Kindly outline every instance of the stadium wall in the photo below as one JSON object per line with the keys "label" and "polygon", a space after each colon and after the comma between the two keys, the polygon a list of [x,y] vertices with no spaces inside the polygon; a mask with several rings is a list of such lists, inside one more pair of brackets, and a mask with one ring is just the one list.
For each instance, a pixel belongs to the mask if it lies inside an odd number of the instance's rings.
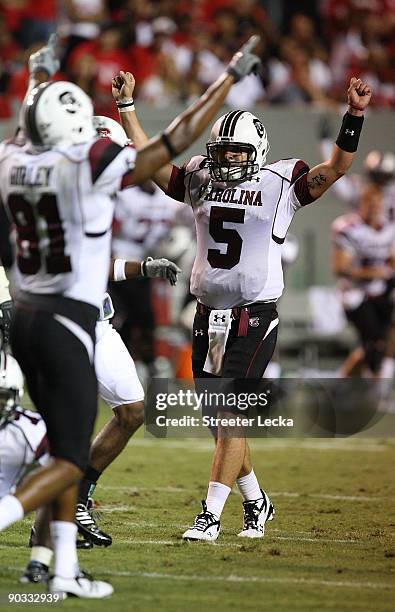
{"label": "stadium wall", "polygon": [[[300,240],[300,254],[298,260],[292,265],[287,274],[287,284],[289,288],[301,289],[311,285],[332,285],[334,281],[330,269],[330,225],[332,220],[346,210],[345,206],[329,191],[316,206],[314,204],[304,211],[297,214],[290,229]],[[283,108],[268,108],[260,107],[253,110],[264,122],[268,132],[271,148],[268,161],[289,157],[300,157],[312,166],[320,161],[320,151],[318,137],[318,125],[321,113],[310,107],[297,109]],[[361,172],[364,157],[371,149],[393,150],[395,129],[395,112],[381,110],[369,114],[365,123],[357,158],[352,171]],[[167,126],[175,116],[183,110],[182,106],[160,109],[137,103],[140,118],[150,136]],[[190,148],[189,154],[196,154],[204,152],[208,132]],[[0,122],[0,139],[13,135],[13,126],[12,122]],[[333,126],[335,139],[341,118],[334,113],[330,118]],[[178,161],[182,162],[187,157],[183,154]]]}

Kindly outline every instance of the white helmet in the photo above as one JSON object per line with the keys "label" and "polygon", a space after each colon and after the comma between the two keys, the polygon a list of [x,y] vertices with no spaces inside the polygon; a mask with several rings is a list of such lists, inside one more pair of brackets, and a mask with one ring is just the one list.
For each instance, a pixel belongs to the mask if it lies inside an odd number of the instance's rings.
{"label": "white helmet", "polygon": [[[258,173],[265,163],[268,152],[270,148],[265,128],[259,119],[249,112],[236,110],[228,113],[219,118],[213,126],[207,148],[208,165],[212,179],[219,182],[244,181]],[[227,161],[224,157],[223,153],[230,150],[247,153],[246,161]]]}
{"label": "white helmet", "polygon": [[93,117],[93,124],[97,134],[97,136],[104,138],[107,137],[109,138],[120,146],[123,147],[127,145],[131,142],[126,133],[123,127],[116,121],[108,117],[104,116],[97,116],[97,115]]}
{"label": "white helmet", "polygon": [[366,173],[373,182],[384,185],[395,177],[395,155],[391,152],[387,152],[383,153],[377,150],[372,150],[367,156],[364,162],[364,168]]}
{"label": "white helmet", "polygon": [[55,81],[41,84],[30,93],[27,99],[24,112],[25,126],[28,137],[35,146],[52,147],[61,144],[71,145],[84,143],[94,138],[96,134],[93,125],[93,106],[90,98],[81,88],[71,82],[63,81]]}
{"label": "white helmet", "polygon": [[15,417],[15,408],[18,406],[23,395],[24,381],[21,370],[16,360],[10,355],[2,351],[0,353],[0,428]]}

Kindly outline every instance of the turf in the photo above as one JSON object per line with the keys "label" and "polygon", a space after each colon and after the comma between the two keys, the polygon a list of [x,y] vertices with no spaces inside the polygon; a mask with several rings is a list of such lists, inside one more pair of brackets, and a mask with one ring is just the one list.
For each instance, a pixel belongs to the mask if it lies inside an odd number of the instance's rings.
{"label": "turf", "polygon": [[[200,498],[204,497],[211,456],[211,442],[207,440],[152,440],[139,435],[103,477],[95,495],[103,529],[111,533],[114,539],[112,548],[80,552],[81,567],[114,584],[115,592],[110,600],[96,602],[70,599],[59,605],[66,610],[191,612],[213,610],[252,610],[279,611],[295,610],[380,611],[393,610],[394,552],[390,531],[395,522],[391,515],[391,500],[395,446],[388,441],[375,439],[315,440],[257,440],[252,443],[255,468],[262,484],[271,495],[276,508],[275,520],[269,523],[263,540],[240,540],[236,535],[241,525],[241,499],[237,492],[231,494],[223,515],[223,531],[217,543],[183,543],[180,535],[199,509]],[[8,592],[41,592],[41,587],[21,587],[16,581],[28,557],[26,545],[31,520],[26,520],[0,535],[0,602],[9,609],[28,605],[6,605]],[[48,610],[49,606],[35,604],[28,608]],[[101,419],[109,413],[101,410]]]}

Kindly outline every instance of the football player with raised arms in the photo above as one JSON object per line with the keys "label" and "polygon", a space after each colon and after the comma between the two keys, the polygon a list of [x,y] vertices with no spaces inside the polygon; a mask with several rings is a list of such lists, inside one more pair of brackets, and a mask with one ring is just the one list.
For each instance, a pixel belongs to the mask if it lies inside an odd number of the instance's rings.
{"label": "football player with raised arms", "polygon": [[[100,598],[110,595],[113,589],[108,583],[93,580],[79,573],[76,549],[76,528],[74,520],[78,483],[88,464],[90,443],[97,407],[97,382],[94,369],[95,327],[107,282],[110,259],[111,227],[115,192],[151,178],[156,171],[189,146],[201,133],[219,109],[234,82],[255,70],[260,61],[251,51],[254,41],[233,56],[227,69],[200,99],[179,116],[169,127],[141,148],[121,147],[109,139],[97,138],[93,123],[92,101],[77,85],[63,81],[44,83],[30,92],[24,108],[24,124],[28,139],[25,146],[19,148],[3,142],[0,151],[0,188],[1,200],[14,224],[17,237],[16,273],[14,278],[15,308],[11,331],[12,350],[25,375],[30,395],[46,423],[51,452],[51,462],[27,478],[14,494],[6,495],[0,502],[0,531],[19,520],[26,514],[48,503],[52,503],[51,533],[55,559],[54,574],[49,583],[49,590],[84,597]],[[126,100],[122,108],[131,107]]]}
{"label": "football player with raised arms", "polygon": [[[95,367],[100,396],[113,409],[113,417],[96,436],[91,445],[89,463],[79,486],[78,502],[75,520],[79,531],[85,539],[77,541],[77,547],[86,548],[93,545],[108,546],[112,544],[112,538],[98,527],[88,502],[100,475],[120,453],[130,438],[142,424],[144,419],[144,391],[138,378],[134,362],[119,335],[111,325],[110,320],[114,313],[110,296],[106,294],[101,305],[99,319],[96,324]],[[43,508],[36,516],[35,526],[30,541],[33,546],[29,563],[21,580],[35,582],[48,580],[49,561],[52,555],[48,523],[49,513]],[[121,262],[122,274],[118,275],[117,280],[122,280],[139,276],[167,278],[172,285],[176,284],[179,268],[173,263],[164,258],[158,259],[148,258],[144,261],[112,262],[110,268],[110,279],[114,278],[114,270]],[[29,60],[30,84],[35,81],[45,82],[57,69],[58,63],[56,56],[56,37],[52,36],[47,45],[32,55]],[[130,142],[120,124],[106,117],[95,117],[94,126],[99,137],[108,137],[122,147]],[[8,287],[8,281],[1,276],[4,269],[0,267],[0,333],[8,334],[12,303],[8,291],[2,296],[2,282]],[[12,253],[1,250],[1,254],[7,269],[10,270],[12,263]],[[16,146],[22,146],[24,137],[23,130],[17,130]],[[8,231],[7,219],[5,219],[1,229]],[[7,444],[7,454],[12,453],[11,445]]]}
{"label": "football player with raised arms", "polygon": [[[197,237],[197,251],[191,278],[191,292],[198,300],[193,330],[193,347],[192,364],[196,386],[204,389],[204,380],[216,376],[224,380],[261,379],[272,356],[276,344],[278,321],[276,302],[283,292],[283,274],[281,264],[281,249],[294,213],[316,200],[349,169],[356,151],[364,119],[363,115],[372,95],[369,84],[352,77],[347,92],[348,108],[329,159],[311,169],[300,159],[285,159],[266,165],[269,143],[266,130],[259,118],[244,110],[233,110],[220,117],[212,127],[206,155],[193,157],[181,167],[169,164],[155,174],[154,179],[169,196],[191,205],[195,218]],[[236,481],[244,500],[244,523],[239,537],[263,537],[266,520],[273,518],[274,510],[268,495],[262,490],[252,467],[249,448],[244,435],[230,435],[219,428],[206,498],[203,502],[203,510],[183,536],[186,540],[215,540],[219,535],[221,514],[231,489]],[[121,122],[127,134],[140,147],[148,140],[139,122],[134,108],[120,114]],[[113,94],[120,107],[123,99],[132,99],[135,82],[132,74],[123,72],[113,82]],[[218,414],[230,418],[236,410],[225,406]]]}
{"label": "football player with raised arms", "polygon": [[[78,547],[86,547],[90,545],[109,546],[112,542],[111,536],[101,530],[98,526],[91,509],[91,496],[101,474],[120,453],[130,438],[144,422],[144,391],[138,378],[134,362],[122,340],[110,322],[114,312],[110,296],[105,293],[96,327],[95,366],[100,396],[113,409],[113,417],[97,434],[91,445],[89,463],[79,486],[78,500],[75,520],[79,531],[86,541],[78,541]],[[148,257],[143,261],[112,261],[110,268],[110,280],[124,280],[138,276],[166,278],[172,285],[176,284],[179,268],[172,262],[164,258],[154,260]],[[52,35],[47,45],[29,57],[29,90],[36,81],[45,82],[56,72],[59,63],[56,57],[56,36]],[[131,143],[121,125],[108,117],[94,116],[93,123],[98,136],[110,138],[122,148]],[[48,570],[46,562],[41,568],[33,550],[30,562],[24,576],[35,582],[37,575],[43,576]],[[37,536],[41,539],[42,511],[36,518]],[[17,147],[22,145],[24,133],[22,129],[17,131]],[[11,266],[12,256],[5,252],[4,257],[8,270]],[[117,205],[125,191],[129,192],[127,197],[133,200],[133,191],[125,190],[118,194]],[[36,542],[35,532],[31,541]]]}

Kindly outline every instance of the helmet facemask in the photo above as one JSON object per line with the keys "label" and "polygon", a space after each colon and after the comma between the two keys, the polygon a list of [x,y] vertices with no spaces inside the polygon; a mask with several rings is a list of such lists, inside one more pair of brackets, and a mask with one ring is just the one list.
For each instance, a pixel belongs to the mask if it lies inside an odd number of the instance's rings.
{"label": "helmet facemask", "polygon": [[[264,166],[269,149],[269,144],[265,128],[259,118],[247,111],[233,110],[218,118],[212,128],[207,146],[208,167],[212,180],[219,182],[242,182],[250,179],[259,173],[260,169]],[[227,154],[232,151],[233,155]]]}
{"label": "helmet facemask", "polygon": [[18,391],[15,389],[10,389],[0,388],[0,429],[10,422],[14,420],[16,416],[16,408],[18,404],[17,400],[18,398]]}
{"label": "helmet facemask", "polygon": [[[249,179],[259,171],[259,164],[256,163],[257,155],[256,149],[252,144],[237,142],[233,142],[227,143],[223,142],[211,142],[207,143],[208,168],[212,179],[218,182],[240,182]],[[233,152],[241,155],[246,159],[235,161],[231,161],[226,158],[226,152]]]}
{"label": "helmet facemask", "polygon": [[23,376],[18,364],[12,356],[0,350],[0,428],[4,427],[6,424],[15,419],[17,412],[16,410],[23,395],[23,384],[24,386]]}

